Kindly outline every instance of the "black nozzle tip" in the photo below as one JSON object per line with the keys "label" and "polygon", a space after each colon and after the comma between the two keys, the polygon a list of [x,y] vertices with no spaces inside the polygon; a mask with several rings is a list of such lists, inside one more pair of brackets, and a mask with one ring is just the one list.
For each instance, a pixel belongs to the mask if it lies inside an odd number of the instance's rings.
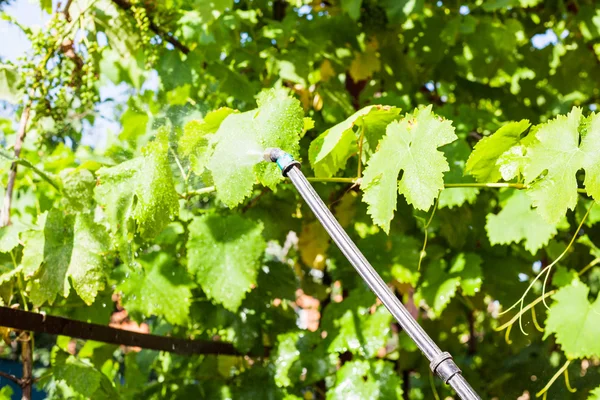
{"label": "black nozzle tip", "polygon": [[278,148],[267,148],[266,150],[265,148],[264,156],[263,156],[265,161],[273,162],[277,162],[277,160],[286,154],[284,151]]}

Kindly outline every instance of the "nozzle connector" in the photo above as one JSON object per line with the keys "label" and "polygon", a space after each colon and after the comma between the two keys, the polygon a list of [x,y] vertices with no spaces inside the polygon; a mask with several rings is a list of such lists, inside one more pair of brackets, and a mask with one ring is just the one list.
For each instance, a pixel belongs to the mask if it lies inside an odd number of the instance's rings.
{"label": "nozzle connector", "polygon": [[265,161],[276,162],[281,171],[283,176],[287,178],[287,173],[295,166],[300,168],[300,163],[294,159],[291,155],[278,148],[267,148],[264,153],[264,157]]}

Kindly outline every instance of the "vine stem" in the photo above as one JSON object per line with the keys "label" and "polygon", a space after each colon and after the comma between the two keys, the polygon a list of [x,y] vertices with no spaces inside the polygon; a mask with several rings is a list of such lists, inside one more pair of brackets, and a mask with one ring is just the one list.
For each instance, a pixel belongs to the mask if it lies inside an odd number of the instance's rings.
{"label": "vine stem", "polygon": [[10,380],[20,386],[21,384],[21,380],[18,378],[12,375],[2,371],[0,371],[0,377]]}
{"label": "vine stem", "polygon": [[599,263],[600,263],[600,257],[598,257],[593,260],[580,271],[579,271],[578,275],[580,276]]}
{"label": "vine stem", "polygon": [[427,244],[428,238],[428,230],[430,225],[432,221],[438,206],[440,196],[438,196],[436,200],[431,214],[427,222],[424,227],[424,240],[423,244],[422,249],[419,255],[418,270],[419,272],[422,262],[422,261],[425,257],[426,253],[425,252]]}
{"label": "vine stem", "polygon": [[[506,183],[500,182],[498,183],[448,183],[444,184],[444,189],[463,188],[509,188],[523,190],[530,188],[531,186],[520,183]],[[360,185],[362,180],[361,178],[338,177],[325,178],[309,177],[306,179],[310,182],[321,183],[339,183],[356,184]],[[196,195],[207,194],[216,191],[214,185],[199,189],[190,191],[182,195],[183,198],[188,198]],[[586,194],[585,189],[579,188],[578,193]]]}
{"label": "vine stem", "polygon": [[[13,161],[11,165],[7,186],[4,198],[2,213],[2,226],[6,226],[10,224],[10,215],[14,188],[18,165],[18,161]],[[19,158],[23,142],[27,132],[26,128],[29,121],[31,109],[31,100],[28,100],[22,112],[15,142],[14,149],[14,154],[15,158]]]}
{"label": "vine stem", "polygon": [[561,374],[566,371],[571,362],[571,360],[567,360],[563,366],[559,369],[546,385],[545,387],[536,394],[536,397],[539,397],[547,392],[552,385]]}

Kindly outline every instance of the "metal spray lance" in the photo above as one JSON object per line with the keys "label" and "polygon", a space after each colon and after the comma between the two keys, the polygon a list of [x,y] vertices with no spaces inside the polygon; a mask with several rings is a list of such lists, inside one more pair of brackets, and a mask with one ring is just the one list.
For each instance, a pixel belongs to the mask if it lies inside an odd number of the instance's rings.
{"label": "metal spray lance", "polygon": [[300,163],[289,154],[278,148],[271,148],[265,150],[264,157],[266,161],[276,162],[282,172],[283,176],[288,177],[319,220],[332,239],[361,277],[389,311],[408,335],[416,344],[429,361],[431,370],[454,389],[462,400],[480,400],[479,396],[462,375],[460,370],[448,352],[443,352],[417,322],[393,293],[346,233],[303,174],[300,169]]}

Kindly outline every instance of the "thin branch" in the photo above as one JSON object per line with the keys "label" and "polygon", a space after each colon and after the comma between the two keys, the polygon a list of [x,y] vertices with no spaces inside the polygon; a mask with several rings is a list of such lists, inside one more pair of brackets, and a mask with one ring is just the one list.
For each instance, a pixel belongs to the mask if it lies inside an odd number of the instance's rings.
{"label": "thin branch", "polygon": [[[10,224],[10,214],[12,203],[12,199],[18,164],[15,160],[11,165],[7,186],[4,198],[2,213],[2,226],[6,226]],[[17,133],[14,149],[14,154],[15,158],[19,158],[23,142],[26,135],[26,128],[29,121],[31,108],[31,99],[26,104],[21,115],[21,117]]]}
{"label": "thin branch", "polygon": [[593,260],[580,271],[579,271],[578,275],[580,276],[599,263],[600,263],[600,257],[598,257]]}
{"label": "thin branch", "polygon": [[[444,189],[465,188],[487,188],[491,189],[510,188],[520,190],[529,189],[531,186],[520,183],[501,183],[448,183],[444,184]],[[308,182],[323,183],[343,183],[352,184],[360,186],[362,179],[360,178],[335,177],[327,178],[307,177]],[[202,189],[190,191],[182,195],[183,198],[189,198],[196,195],[206,194],[216,191],[216,189],[213,185]],[[578,193],[587,194],[586,190],[582,188],[577,189]]]}
{"label": "thin branch", "polygon": [[[152,17],[151,19],[149,15],[150,25],[150,29],[156,34],[182,52],[187,55],[191,50],[177,39],[169,32],[162,29],[155,23],[154,23]],[[129,1],[125,0],[112,0],[118,7],[125,11],[129,11],[133,5]]]}
{"label": "thin branch", "polygon": [[440,196],[438,196],[436,200],[431,214],[427,222],[424,227],[424,240],[421,252],[420,252],[418,264],[418,270],[420,270],[422,262],[426,255],[426,252],[425,252],[427,244],[428,238],[428,230],[430,225],[432,221],[438,206]]}
{"label": "thin branch", "polygon": [[10,380],[20,386],[21,386],[21,380],[18,378],[12,375],[2,371],[0,371],[0,377],[2,377]]}
{"label": "thin branch", "polygon": [[70,7],[72,3],[72,0],[67,0],[63,10],[62,13],[64,14],[65,18],[68,22],[71,22],[71,17],[69,11]]}

